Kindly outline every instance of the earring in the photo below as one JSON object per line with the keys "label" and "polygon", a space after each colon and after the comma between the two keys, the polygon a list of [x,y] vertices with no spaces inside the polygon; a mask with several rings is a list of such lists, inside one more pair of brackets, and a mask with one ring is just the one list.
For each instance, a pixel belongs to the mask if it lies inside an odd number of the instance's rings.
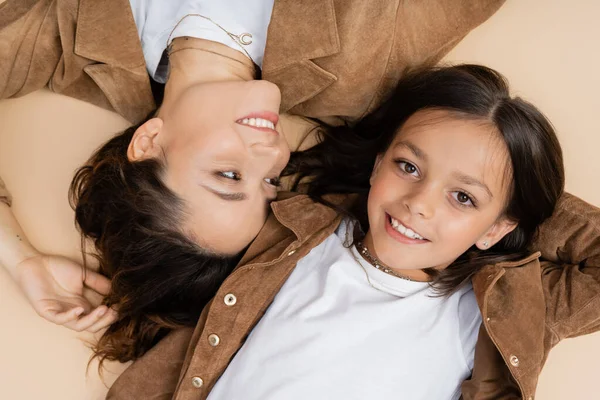
{"label": "earring", "polygon": [[487,249],[489,245],[490,244],[486,241],[485,240],[482,244],[483,247]]}

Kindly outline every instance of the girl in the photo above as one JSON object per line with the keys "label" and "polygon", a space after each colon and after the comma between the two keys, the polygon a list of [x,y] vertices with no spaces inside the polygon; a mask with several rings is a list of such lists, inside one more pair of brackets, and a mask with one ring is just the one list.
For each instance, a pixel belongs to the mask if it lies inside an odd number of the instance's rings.
{"label": "girl", "polygon": [[[564,174],[561,150],[552,126],[534,106],[518,98],[510,97],[507,84],[497,72],[481,66],[466,65],[422,71],[403,80],[387,103],[356,126],[354,137],[344,128],[333,129],[318,146],[293,158],[288,172],[310,177],[307,195],[297,195],[272,204],[272,215],[238,267],[223,283],[212,303],[205,308],[193,336],[179,332],[166,339],[121,376],[108,395],[112,399],[136,399],[155,392],[174,399],[398,399],[494,399],[533,398],[537,377],[551,347],[563,338],[589,333],[600,328],[600,294],[598,268],[600,248],[582,245],[599,236],[600,211],[587,214],[590,226],[574,225],[576,217],[567,213],[557,214],[550,229],[562,229],[572,245],[562,257],[576,265],[563,268],[539,260],[538,244],[549,259],[562,245],[555,236],[535,245],[533,241],[541,223],[552,214],[563,191]],[[582,211],[587,206],[567,196],[563,201]],[[379,133],[376,139],[365,138],[372,132]]]}

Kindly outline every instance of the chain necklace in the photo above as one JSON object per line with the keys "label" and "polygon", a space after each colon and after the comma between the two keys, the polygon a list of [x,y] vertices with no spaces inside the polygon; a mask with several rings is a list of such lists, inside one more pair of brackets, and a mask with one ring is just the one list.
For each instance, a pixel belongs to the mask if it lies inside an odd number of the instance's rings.
{"label": "chain necklace", "polygon": [[252,44],[252,40],[253,36],[249,33],[243,33],[239,35],[232,33],[228,31],[219,24],[208,17],[198,14],[191,13],[182,17],[177,23],[171,31],[167,40],[167,53],[170,53],[170,40],[174,32],[184,19],[191,16],[199,17],[209,21],[215,25],[229,36],[241,49],[250,59],[255,64],[256,64],[251,56],[248,52],[244,47],[245,46]]}
{"label": "chain necklace", "polygon": [[418,282],[418,281],[403,275],[397,273],[393,270],[381,264],[377,258],[371,255],[366,246],[361,242],[357,242],[355,245],[357,250],[366,261],[377,269],[385,273],[393,276],[398,278],[413,282]]}

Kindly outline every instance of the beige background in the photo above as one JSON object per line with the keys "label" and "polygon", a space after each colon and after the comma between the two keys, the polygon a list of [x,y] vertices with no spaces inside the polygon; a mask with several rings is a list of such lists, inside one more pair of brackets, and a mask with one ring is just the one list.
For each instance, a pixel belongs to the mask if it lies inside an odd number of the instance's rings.
{"label": "beige background", "polygon": [[[600,149],[600,135],[597,124],[600,107],[600,54],[598,54],[600,3],[594,0],[511,0],[488,22],[473,32],[457,47],[447,60],[483,63],[496,68],[508,77],[517,93],[537,104],[555,124],[564,149],[567,168],[567,190],[600,207],[600,168],[597,156]],[[66,202],[66,192],[74,169],[85,160],[94,148],[112,133],[127,125],[120,117],[87,104],[43,91],[19,99],[0,102],[0,174],[12,190],[16,201],[14,209],[31,239],[41,250],[78,257],[78,237],[72,225],[72,214]],[[106,389],[92,368],[86,378],[85,367],[90,354],[78,335],[44,321],[35,315],[4,271],[0,270],[0,399],[88,400],[103,398]],[[563,342],[552,352],[540,379],[537,398],[545,400],[599,399],[597,379],[600,368],[600,333]],[[115,373],[106,373],[106,383],[114,381]],[[111,365],[111,372],[118,372],[123,366]]]}

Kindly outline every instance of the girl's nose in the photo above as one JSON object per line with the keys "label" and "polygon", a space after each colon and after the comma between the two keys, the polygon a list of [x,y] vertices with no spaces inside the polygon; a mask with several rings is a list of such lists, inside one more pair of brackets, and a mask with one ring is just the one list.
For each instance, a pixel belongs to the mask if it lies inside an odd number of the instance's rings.
{"label": "girl's nose", "polygon": [[404,204],[411,214],[419,216],[426,219],[432,218],[435,212],[435,197],[429,188],[425,187],[417,188],[408,196],[404,198]]}

